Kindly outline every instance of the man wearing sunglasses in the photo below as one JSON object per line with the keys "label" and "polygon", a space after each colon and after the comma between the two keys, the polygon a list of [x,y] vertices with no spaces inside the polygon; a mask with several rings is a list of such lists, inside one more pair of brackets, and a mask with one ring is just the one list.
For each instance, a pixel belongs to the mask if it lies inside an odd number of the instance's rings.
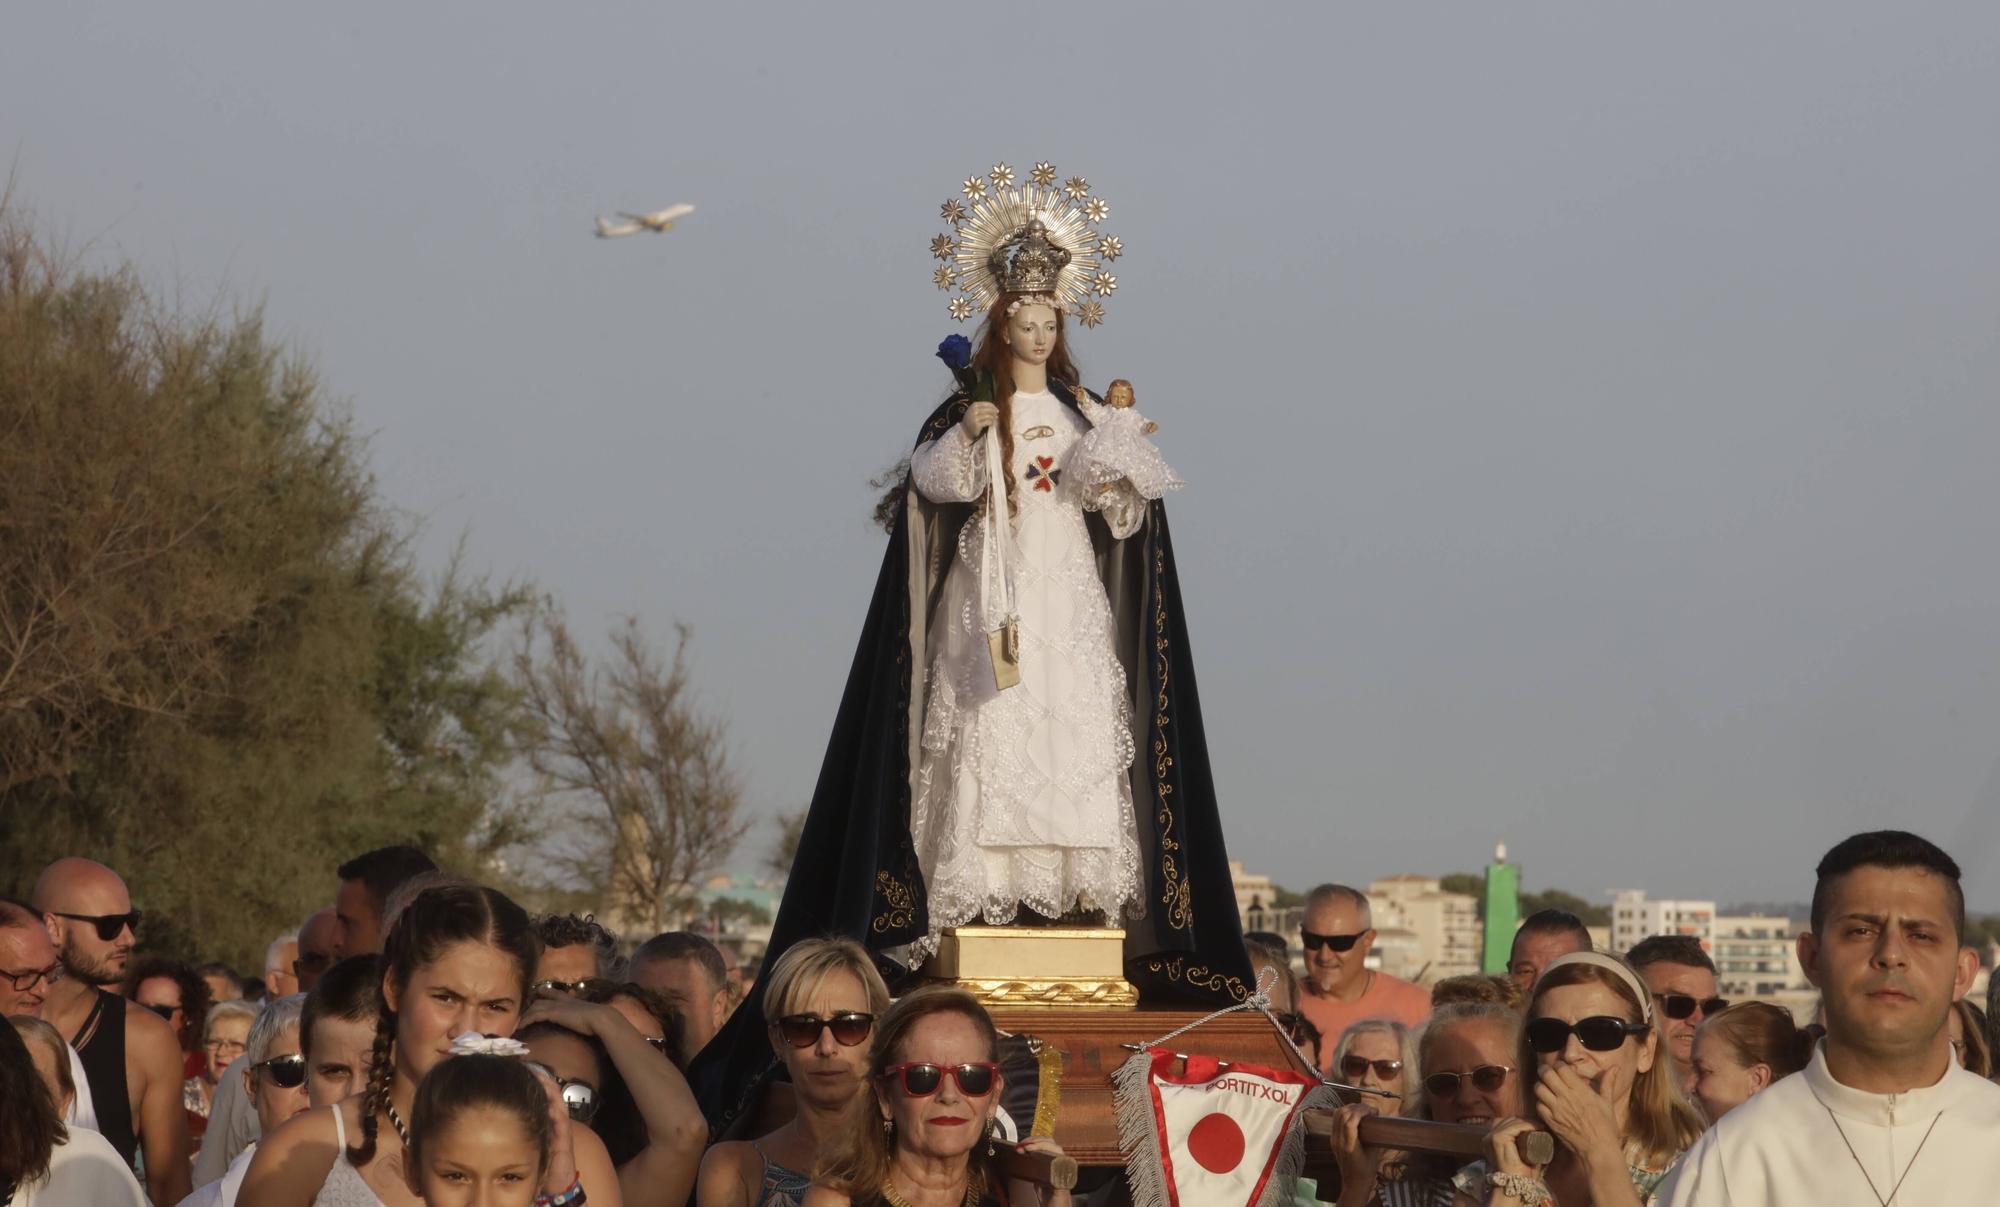
{"label": "man wearing sunglasses", "polygon": [[1642,940],[1627,953],[1627,961],[1637,970],[1653,996],[1655,1014],[1662,1027],[1663,1046],[1673,1064],[1677,1085],[1690,1094],[1693,1081],[1692,1048],[1696,1030],[1703,1021],[1727,1007],[1728,1001],[1718,996],[1717,968],[1694,936],[1658,935]]}
{"label": "man wearing sunglasses", "polygon": [[278,937],[267,947],[262,978],[267,999],[275,999],[304,991],[299,986],[295,968],[299,955],[298,934],[294,930]]}
{"label": "man wearing sunglasses", "polygon": [[630,959],[630,980],[664,997],[682,1013],[684,1024],[684,1050],[691,1061],[721,1028],[729,1013],[728,975],[726,963],[715,945],[703,936],[683,931],[659,933],[640,946]]}
{"label": "man wearing sunglasses", "polygon": [[1725,1204],[1988,1204],[2000,1183],[2000,1087],[1960,1067],[1950,1047],[1948,1023],[1953,1001],[1969,990],[1978,970],[1978,954],[1964,943],[1965,919],[1959,867],[1945,852],[1913,833],[1882,831],[1857,835],[1836,845],[1819,863],[1809,931],[1797,938],[1800,965],[1822,996],[1827,1033],[1804,1071],[1778,1080],[1715,1124],[1686,1154],[1658,1200],[1669,1207],[1721,1207]]}
{"label": "man wearing sunglasses", "polygon": [[[267,1134],[312,1106],[305,1089],[305,1063],[300,1051],[299,1034],[304,995],[296,994],[270,1000],[260,1011],[250,1031],[239,1075],[255,1114],[258,1135]],[[235,1154],[220,1177],[198,1188],[180,1207],[232,1207],[256,1147],[254,1137]]]}
{"label": "man wearing sunglasses", "polygon": [[312,913],[301,925],[298,934],[298,955],[292,967],[301,992],[311,992],[331,966],[340,958],[337,949],[340,928],[336,912],[331,906]]}
{"label": "man wearing sunglasses", "polygon": [[123,979],[140,922],[123,879],[113,870],[88,859],[71,856],[50,864],[38,879],[31,895],[62,961],[62,977],[50,988],[42,1014],[79,1053],[97,1112],[100,1133],[131,1163],[143,1152],[148,1195],[157,1207],[171,1207],[190,1191],[190,1139],[182,1102],[183,1052],[167,1020],[106,990]]}
{"label": "man wearing sunglasses", "polygon": [[542,947],[535,974],[536,987],[549,987],[575,996],[595,981],[621,982],[625,979],[625,962],[619,952],[617,936],[591,917],[572,914],[549,914],[535,917],[533,925]]}
{"label": "man wearing sunglasses", "polygon": [[1369,902],[1364,894],[1344,885],[1322,884],[1308,893],[1301,929],[1306,974],[1297,1007],[1324,1037],[1320,1055],[1323,1073],[1333,1074],[1332,1061],[1339,1037],[1349,1024],[1364,1018],[1384,1018],[1415,1026],[1430,1016],[1430,995],[1415,985],[1365,966],[1375,936]]}

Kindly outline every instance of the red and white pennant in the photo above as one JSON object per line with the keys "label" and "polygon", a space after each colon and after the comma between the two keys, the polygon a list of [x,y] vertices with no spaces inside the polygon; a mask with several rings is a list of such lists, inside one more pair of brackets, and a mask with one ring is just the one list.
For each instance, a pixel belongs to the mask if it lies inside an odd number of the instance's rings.
{"label": "red and white pennant", "polygon": [[1178,1054],[1155,1049],[1134,1054],[1113,1076],[1123,1150],[1134,1207],[1275,1207],[1290,1200],[1303,1160],[1303,1109],[1338,1104],[1334,1093],[1304,1074],[1195,1055],[1185,1057],[1185,1068],[1175,1072]]}

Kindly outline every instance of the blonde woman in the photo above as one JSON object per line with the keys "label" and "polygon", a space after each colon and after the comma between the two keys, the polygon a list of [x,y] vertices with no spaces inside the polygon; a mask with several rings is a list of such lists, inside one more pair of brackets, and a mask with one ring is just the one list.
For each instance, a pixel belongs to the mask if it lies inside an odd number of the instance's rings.
{"label": "blonde woman", "polygon": [[[1641,1207],[1650,1203],[1686,1149],[1699,1137],[1704,1125],[1676,1088],[1672,1065],[1662,1047],[1648,991],[1626,962],[1599,952],[1574,952],[1551,961],[1536,982],[1529,998],[1520,1056],[1528,1118],[1503,1120],[1489,1133],[1488,1159],[1458,1174],[1459,1207],[1530,1207],[1554,1201],[1565,1207]],[[1518,1156],[1517,1136],[1538,1128],[1552,1132],[1558,1141],[1556,1158],[1545,1168],[1528,1165]]]}
{"label": "blonde woman", "polygon": [[773,966],[763,999],[767,1034],[786,1067],[796,1102],[796,1113],[787,1124],[755,1140],[715,1144],[702,1162],[695,1207],[797,1207],[809,1188],[819,1153],[843,1128],[858,1096],[866,1095],[868,1057],[876,1023],[889,1006],[889,994],[870,957],[858,943],[848,939],[810,939],[791,945]]}

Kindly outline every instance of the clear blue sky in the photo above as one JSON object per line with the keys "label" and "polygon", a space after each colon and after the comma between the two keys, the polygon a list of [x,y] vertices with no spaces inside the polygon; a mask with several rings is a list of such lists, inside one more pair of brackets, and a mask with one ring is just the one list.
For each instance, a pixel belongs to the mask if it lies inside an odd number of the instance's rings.
{"label": "clear blue sky", "polygon": [[[2000,295],[2000,7],[1969,3],[1614,6],[714,5],[23,5],[0,42],[0,128],[23,203],[93,256],[127,256],[196,305],[226,293],[266,299],[273,329],[311,353],[369,432],[384,493],[424,522],[430,565],[466,533],[474,566],[552,589],[586,630],[633,611],[663,640],[688,621],[704,700],[726,717],[757,808],[789,807],[809,795],[882,547],[864,481],[893,459],[948,383],[929,351],[953,327],[927,277],[937,207],[969,172],[1044,159],[1094,182],[1127,249],[1107,323],[1075,344],[1091,382],[1129,376],[1189,486],[1172,510],[1230,853],[1288,884],[1477,868],[1505,838],[1531,885],[1739,899],[1802,898],[1819,852],[1850,830],[1902,824],[1941,840],[1966,865],[1973,904],[2000,910]],[[685,200],[701,209],[670,236],[595,241],[594,215]]]}

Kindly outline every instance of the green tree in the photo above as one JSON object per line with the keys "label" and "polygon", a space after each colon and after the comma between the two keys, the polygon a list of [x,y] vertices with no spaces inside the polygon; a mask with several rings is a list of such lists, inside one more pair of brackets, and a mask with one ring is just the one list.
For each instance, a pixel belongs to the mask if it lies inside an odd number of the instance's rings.
{"label": "green tree", "polygon": [[705,915],[725,930],[733,923],[739,920],[749,925],[765,925],[771,920],[767,910],[753,902],[737,898],[722,896],[709,901],[705,911]]}
{"label": "green tree", "polygon": [[1610,926],[1611,919],[1609,907],[1592,903],[1581,897],[1560,889],[1550,888],[1537,892],[1523,891],[1520,895],[1520,911],[1524,918],[1543,909],[1557,909],[1575,914],[1588,926]]}
{"label": "green tree", "polygon": [[88,853],[120,870],[149,919],[142,947],[257,969],[269,939],[330,899],[339,860],[383,841],[413,841],[457,869],[491,876],[498,852],[530,836],[531,817],[518,807],[497,808],[515,710],[513,688],[481,654],[484,638],[524,597],[451,572],[428,586],[414,568],[407,527],[377,497],[362,445],[309,366],[267,340],[258,315],[176,314],[154,301],[129,267],[91,271],[53,256],[17,212],[0,205],[0,885],[21,892],[51,857]]}
{"label": "green tree", "polygon": [[524,620],[513,658],[514,674],[531,728],[522,748],[543,794],[565,819],[565,839],[551,850],[552,862],[568,871],[575,884],[592,886],[608,915],[622,928],[647,934],[682,923],[702,882],[726,864],[751,823],[742,813],[740,780],[729,763],[724,726],[695,708],[687,659],[689,632],[683,627],[671,661],[656,655],[634,619],[611,631],[609,657],[593,665],[552,607],[546,605]]}
{"label": "green tree", "polygon": [[[1536,892],[1521,891],[1519,898],[1520,914],[1524,917],[1545,908],[1561,909],[1575,914],[1590,926],[1610,926],[1610,909],[1606,906],[1594,904],[1583,898],[1560,889],[1551,888]],[[1442,891],[1472,895],[1478,902],[1478,915],[1484,919],[1486,883],[1484,873],[1456,872],[1439,877]]]}
{"label": "green tree", "polygon": [[1480,901],[1480,908],[1483,916],[1486,881],[1483,873],[1466,873],[1461,872],[1446,874],[1440,878],[1440,891],[1469,895]]}
{"label": "green tree", "polygon": [[777,833],[765,859],[765,869],[781,879],[788,877],[796,859],[808,810],[802,808],[793,811],[782,813],[771,819]]}

